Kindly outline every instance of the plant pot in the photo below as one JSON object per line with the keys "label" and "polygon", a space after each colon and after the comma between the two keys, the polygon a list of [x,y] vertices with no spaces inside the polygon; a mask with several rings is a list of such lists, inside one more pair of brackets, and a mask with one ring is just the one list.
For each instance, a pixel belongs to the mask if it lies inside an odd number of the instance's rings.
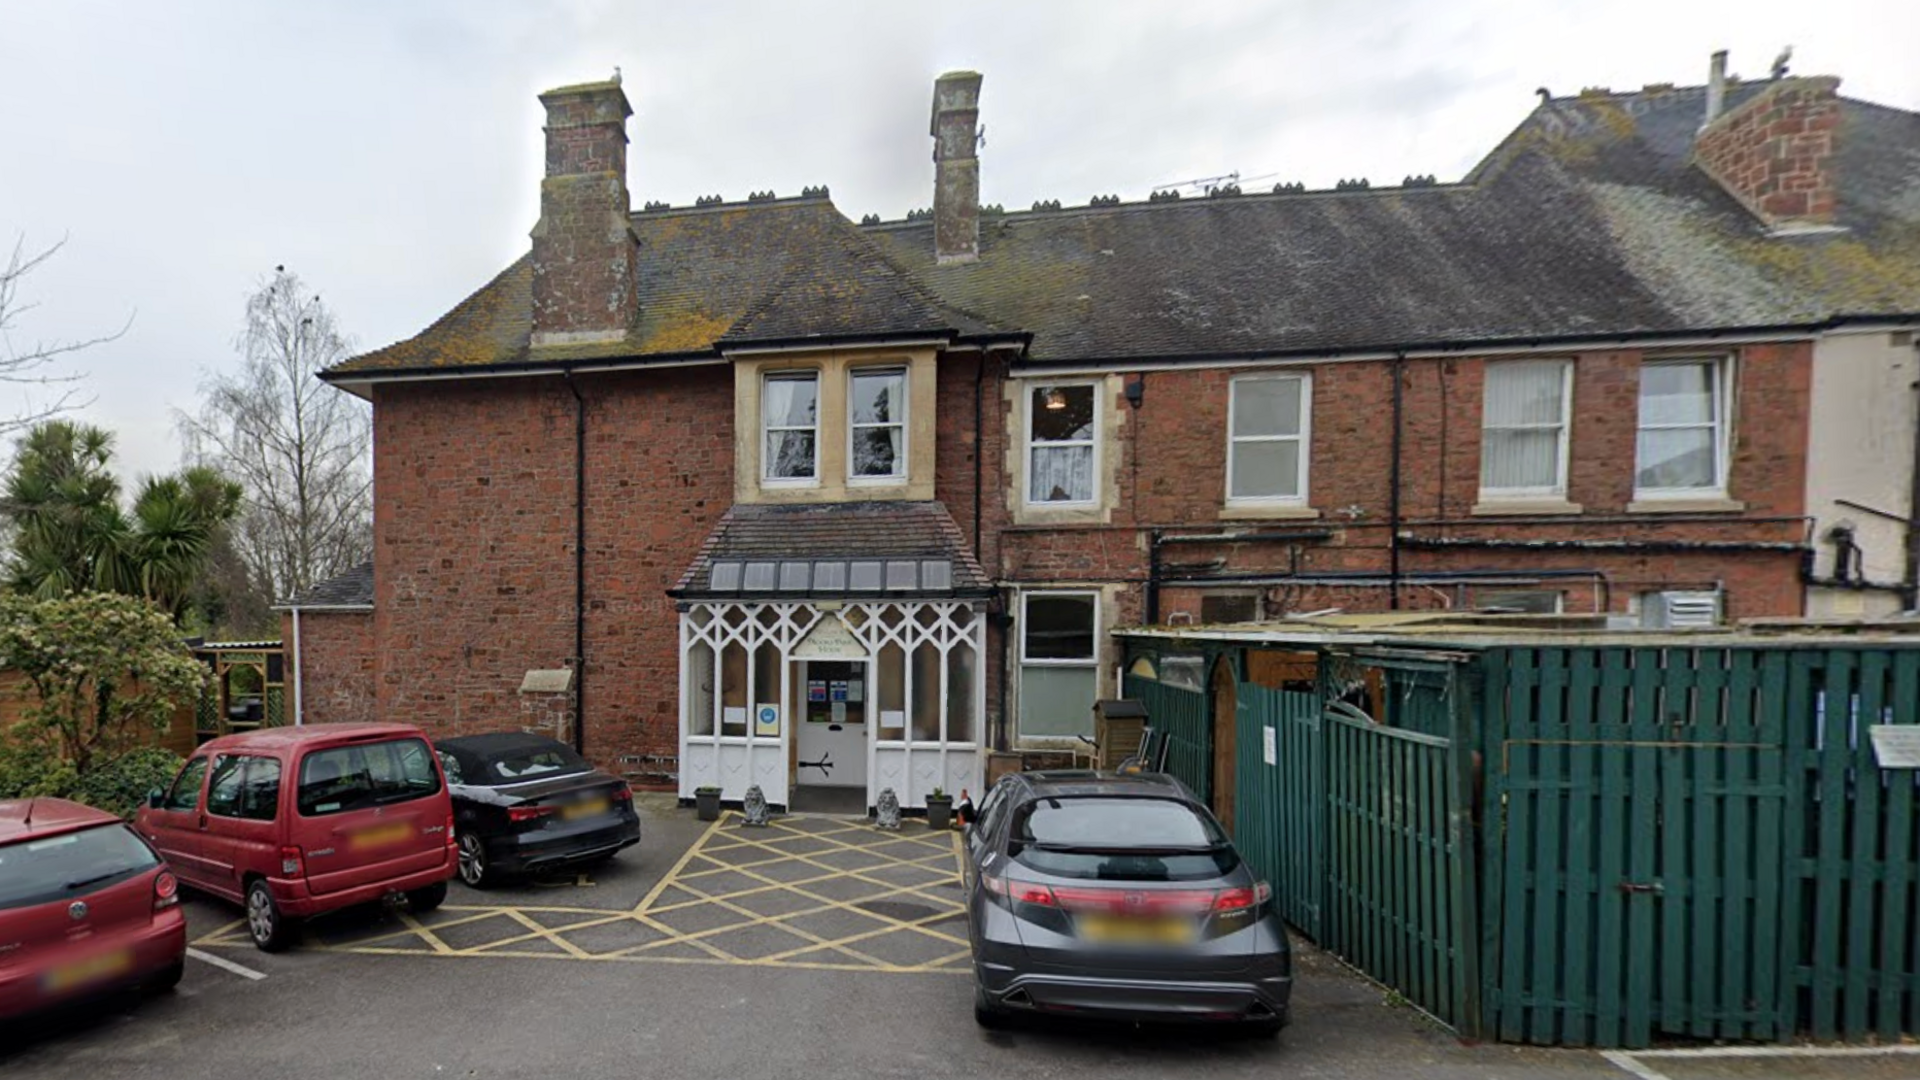
{"label": "plant pot", "polygon": [[714,821],[719,818],[721,794],[719,791],[695,791],[695,801],[698,820],[705,821]]}
{"label": "plant pot", "polygon": [[926,800],[927,823],[930,830],[945,830],[950,828],[953,801],[950,796],[937,798],[929,796]]}

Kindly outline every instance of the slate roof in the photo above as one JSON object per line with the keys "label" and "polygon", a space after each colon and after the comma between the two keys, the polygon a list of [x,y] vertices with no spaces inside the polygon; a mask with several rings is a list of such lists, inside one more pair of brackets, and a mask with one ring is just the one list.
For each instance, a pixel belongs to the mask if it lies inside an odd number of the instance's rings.
{"label": "slate roof", "polygon": [[[734,504],[722,517],[670,595],[685,598],[722,595],[732,599],[754,590],[738,587],[716,589],[712,573],[715,563],[895,561],[949,561],[951,580],[946,588],[912,588],[912,595],[990,596],[992,581],[971,554],[967,540],[942,503],[935,501],[893,501],[820,504]],[[858,590],[811,587],[803,591],[809,597],[862,596]],[[880,597],[886,590],[865,594]]]}
{"label": "slate roof", "polygon": [[328,374],[494,367],[609,358],[670,359],[712,355],[716,345],[926,333],[964,337],[1008,335],[985,321],[947,306],[892,262],[823,196],[636,213],[631,218],[639,243],[639,322],[626,343],[531,348],[532,257],[523,257],[416,337],[348,360]]}
{"label": "slate roof", "polygon": [[[640,244],[640,323],[628,343],[530,351],[530,267],[524,258],[417,337],[340,364],[328,375],[502,366],[603,357],[641,360],[713,355],[726,345],[936,332],[970,338],[1030,334],[1029,359],[1036,363],[1379,350],[1818,324],[1839,316],[1920,314],[1920,114],[1842,97],[1838,148],[1840,233],[1776,237],[1690,161],[1691,144],[1704,109],[1704,88],[1650,88],[1627,94],[1596,93],[1545,100],[1461,184],[1345,191],[1260,194],[983,215],[978,260],[936,265],[929,219],[855,227],[821,196],[634,214]],[[1730,92],[1729,108],[1761,88],[1741,83]]]}
{"label": "slate roof", "polygon": [[282,609],[332,607],[362,607],[370,609],[374,602],[374,569],[372,561],[368,561],[338,575],[317,584],[298,596],[279,605]]}

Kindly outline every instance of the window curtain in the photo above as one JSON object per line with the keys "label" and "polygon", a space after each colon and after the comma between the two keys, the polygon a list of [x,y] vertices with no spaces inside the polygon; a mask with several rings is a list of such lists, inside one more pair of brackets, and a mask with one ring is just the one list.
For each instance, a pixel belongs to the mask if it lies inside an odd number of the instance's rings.
{"label": "window curtain", "polygon": [[1090,501],[1094,498],[1092,478],[1093,448],[1089,446],[1057,446],[1036,445],[1031,456],[1030,500],[1037,502],[1060,501]]}
{"label": "window curtain", "polygon": [[1560,474],[1560,445],[1564,427],[1565,364],[1557,362],[1520,362],[1488,365],[1485,392],[1482,486],[1491,489],[1556,490],[1563,486]]}

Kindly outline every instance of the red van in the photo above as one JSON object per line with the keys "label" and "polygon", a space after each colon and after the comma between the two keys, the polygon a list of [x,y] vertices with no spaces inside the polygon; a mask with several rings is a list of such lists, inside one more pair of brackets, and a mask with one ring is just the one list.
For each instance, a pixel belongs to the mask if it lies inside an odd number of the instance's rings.
{"label": "red van", "polygon": [[180,982],[186,946],[185,920],[179,908],[177,881],[153,850],[114,815],[62,799],[40,798],[0,802],[0,1021],[97,991],[142,984],[165,990]]}
{"label": "red van", "polygon": [[420,729],[397,724],[326,724],[270,729],[221,737],[199,747],[167,791],[154,791],[136,818],[138,830],[163,854],[184,884],[244,905],[250,935],[259,949],[273,953],[291,944],[304,917],[402,894],[415,913],[437,908],[458,865],[449,794],[435,754]]}

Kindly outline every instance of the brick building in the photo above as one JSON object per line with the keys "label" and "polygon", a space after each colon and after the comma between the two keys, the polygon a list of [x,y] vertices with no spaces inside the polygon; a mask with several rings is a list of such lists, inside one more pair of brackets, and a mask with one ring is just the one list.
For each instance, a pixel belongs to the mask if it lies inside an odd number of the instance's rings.
{"label": "brick building", "polygon": [[[806,785],[894,788],[913,807],[933,788],[979,788],[985,748],[1061,745],[1090,729],[1090,702],[1113,691],[1116,625],[1254,620],[1289,611],[1449,607],[1611,612],[1653,623],[1801,614],[1821,559],[1808,508],[1841,495],[1809,486],[1810,406],[1823,343],[1846,334],[1908,364],[1920,298],[1920,204],[1898,162],[1920,152],[1920,116],[1840,97],[1831,78],[1734,83],[1717,73],[1711,86],[1548,98],[1462,182],[1165,197],[1009,212],[979,204],[979,75],[953,72],[935,83],[933,208],[896,222],[850,221],[825,191],[632,210],[626,180],[628,101],[616,80],[547,92],[546,173],[531,251],[416,337],[343,363],[323,377],[374,404],[376,552],[364,621],[303,625],[307,709],[332,701],[447,733],[522,725],[529,670],[571,668],[565,729],[592,757],[644,783],[762,787],[777,805]],[[365,698],[337,688],[358,668]]]}

